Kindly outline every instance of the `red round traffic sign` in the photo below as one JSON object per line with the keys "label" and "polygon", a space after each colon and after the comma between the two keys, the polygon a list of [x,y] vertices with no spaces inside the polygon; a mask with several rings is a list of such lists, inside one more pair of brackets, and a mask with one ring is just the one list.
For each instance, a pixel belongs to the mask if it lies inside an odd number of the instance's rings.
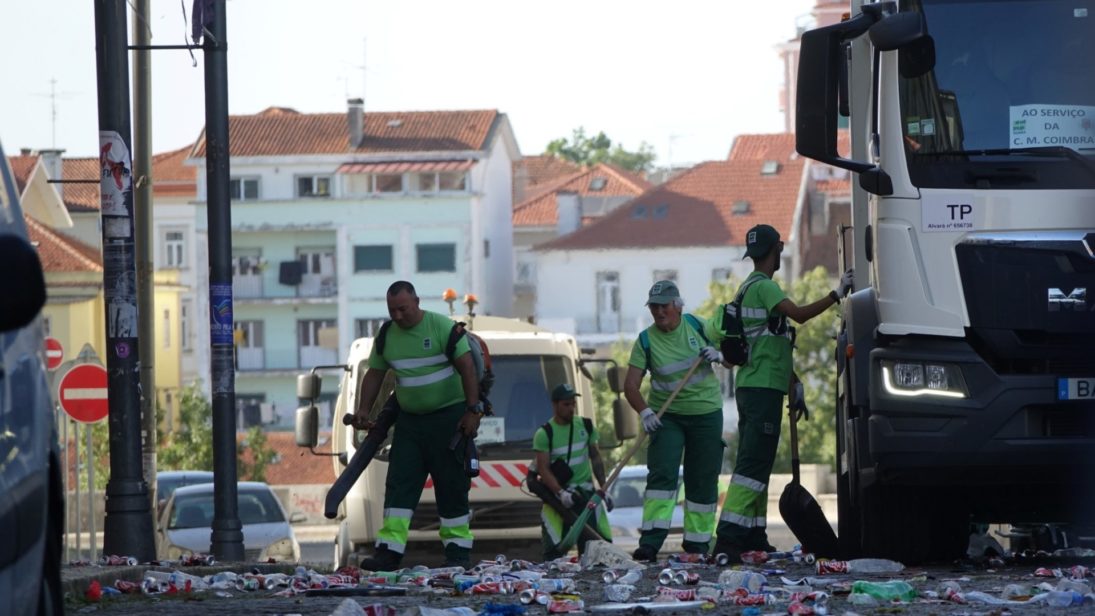
{"label": "red round traffic sign", "polygon": [[59,340],[52,337],[45,338],[47,368],[50,372],[55,370],[63,363],[63,347]]}
{"label": "red round traffic sign", "polygon": [[95,364],[83,364],[74,367],[64,374],[60,382],[59,389],[60,404],[67,414],[75,420],[85,423],[95,423],[108,416],[107,373],[105,369]]}

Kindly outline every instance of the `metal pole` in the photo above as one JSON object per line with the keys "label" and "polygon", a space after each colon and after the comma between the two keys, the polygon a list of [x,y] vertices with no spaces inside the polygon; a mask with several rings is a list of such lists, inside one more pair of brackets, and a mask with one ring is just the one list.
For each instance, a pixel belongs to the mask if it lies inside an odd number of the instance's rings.
{"label": "metal pole", "polygon": [[82,559],[82,536],[83,532],[81,498],[80,461],[80,454],[79,425],[72,421],[73,429],[73,438],[75,465],[74,477],[75,481],[75,521],[76,543],[76,560]]}
{"label": "metal pole", "polygon": [[110,480],[107,484],[104,529],[104,551],[111,554],[131,556],[149,562],[155,556],[150,503],[141,467],[140,410],[137,285],[134,236],[127,41],[126,36],[126,3],[122,0],[95,0],[97,81],[100,154],[100,207],[102,227],[109,415]]}
{"label": "metal pole", "polygon": [[94,469],[95,465],[93,445],[93,424],[85,424],[87,466],[88,500],[89,540],[89,561],[93,563],[97,561],[97,549],[98,543],[96,517],[96,492],[94,480]]}
{"label": "metal pole", "polygon": [[231,228],[229,182],[230,175],[228,119],[228,96],[226,26],[226,0],[214,0],[211,21],[204,36],[205,100],[206,123],[205,142],[207,173],[207,209],[209,256],[212,417],[214,472],[214,515],[211,539],[212,554],[220,561],[241,561],[243,557],[243,539],[237,504],[236,418],[234,384],[231,251]]}
{"label": "metal pole", "polygon": [[[137,50],[133,52],[134,58],[133,82],[135,91],[134,110],[134,172],[133,177],[137,178],[134,191],[138,286],[138,314],[146,316],[140,322],[139,349],[140,363],[142,446],[144,479],[147,486],[151,512],[155,511],[157,425],[156,410],[157,394],[154,369],[155,352],[154,283],[152,182],[151,87],[150,50]],[[151,33],[147,17],[149,13],[149,0],[136,0],[133,27],[133,38],[137,45],[150,45]],[[156,522],[153,516],[152,523],[154,531]]]}
{"label": "metal pole", "polygon": [[[68,423],[67,416],[60,408],[59,403],[56,407],[57,417],[57,422],[61,424],[63,461],[62,482],[66,505],[64,529],[65,529],[64,539],[63,537],[65,560],[72,561],[70,534],[72,525],[67,504],[69,489],[70,449],[68,438]],[[56,391],[55,387],[52,391]]]}

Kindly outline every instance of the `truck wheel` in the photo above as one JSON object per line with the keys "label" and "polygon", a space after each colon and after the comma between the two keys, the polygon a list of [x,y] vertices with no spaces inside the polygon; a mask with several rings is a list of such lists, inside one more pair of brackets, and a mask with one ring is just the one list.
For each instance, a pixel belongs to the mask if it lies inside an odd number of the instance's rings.
{"label": "truck wheel", "polygon": [[959,557],[964,553],[968,537],[968,515],[963,505],[949,498],[941,491],[905,486],[875,486],[860,491],[862,522],[862,552],[867,556],[887,558],[911,565],[937,561],[948,561]]}
{"label": "truck wheel", "polygon": [[339,526],[339,529],[334,540],[333,568],[338,569],[349,564],[349,559],[353,552],[352,545],[349,539],[349,533],[346,521],[342,521]]}
{"label": "truck wheel", "polygon": [[861,523],[861,514],[858,502],[853,503],[854,492],[851,476],[857,467],[854,451],[848,451],[846,447],[846,428],[849,415],[848,398],[851,386],[846,372],[841,378],[845,379],[844,397],[838,397],[836,405],[836,465],[838,520],[838,540],[842,557],[852,558],[859,554],[862,548],[860,535]]}

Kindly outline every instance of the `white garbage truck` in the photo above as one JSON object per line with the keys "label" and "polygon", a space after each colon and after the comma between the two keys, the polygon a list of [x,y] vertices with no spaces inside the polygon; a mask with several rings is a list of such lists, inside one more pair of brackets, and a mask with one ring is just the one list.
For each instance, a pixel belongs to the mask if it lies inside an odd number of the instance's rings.
{"label": "white garbage truck", "polygon": [[[574,385],[579,393],[578,414],[596,421],[591,371],[586,366],[600,361],[578,347],[573,335],[552,332],[520,320],[490,316],[459,317],[488,346],[495,380],[489,394],[494,416],[483,418],[476,441],[480,455],[479,476],[472,479],[469,499],[472,512],[471,525],[478,551],[484,543],[496,543],[499,547],[539,545],[541,501],[523,486],[532,456],[532,438],[536,430],[552,416],[550,390],[563,381]],[[317,372],[325,370],[342,371],[331,434],[334,476],[339,476],[368,434],[343,424],[342,417],[356,408],[359,389],[375,339],[368,337],[353,341],[345,365],[317,367],[298,380],[298,394],[306,403],[297,413],[297,444],[315,450],[318,415],[313,404],[319,395]],[[356,563],[360,557],[372,551],[382,520],[390,436],[351,488],[337,510],[338,527],[333,560],[336,567]],[[428,478],[411,522],[407,549],[421,546],[434,547],[438,542],[438,519],[432,480]],[[635,437],[637,426],[636,413],[617,395],[612,414],[614,426],[597,426],[604,442],[612,444],[614,431],[616,442]],[[392,390],[393,382],[389,374],[371,413],[375,417]],[[608,369],[610,383],[622,383],[615,368]]]}
{"label": "white garbage truck", "polygon": [[[910,562],[956,557],[966,548],[971,521],[1010,523],[1054,522],[1091,525],[1095,510],[1095,298],[1095,187],[1095,0],[907,0],[875,2],[852,1],[844,21],[805,32],[801,41],[796,110],[797,151],[811,159],[853,172],[851,229],[841,230],[842,260],[855,267],[855,291],[845,303],[836,356],[838,365],[837,438],[839,535],[845,551],[890,557]],[[837,148],[846,127],[851,151]]]}

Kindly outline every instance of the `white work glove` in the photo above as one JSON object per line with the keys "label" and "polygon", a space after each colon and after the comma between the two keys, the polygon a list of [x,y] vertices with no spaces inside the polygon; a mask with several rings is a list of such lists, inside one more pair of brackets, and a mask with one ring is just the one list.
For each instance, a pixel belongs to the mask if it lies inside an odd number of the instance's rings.
{"label": "white work glove", "polygon": [[652,434],[662,426],[662,422],[650,408],[646,408],[640,412],[640,417],[644,430],[648,435]]}
{"label": "white work glove", "polygon": [[851,289],[853,284],[853,269],[849,268],[841,277],[838,287],[834,290],[839,297],[845,297]]}
{"label": "white work glove", "polygon": [[802,419],[809,420],[808,408],[806,407],[803,382],[795,382],[791,394],[788,407],[794,415],[796,420]]}
{"label": "white work glove", "polygon": [[556,495],[565,508],[569,508],[573,507],[574,503],[574,492],[568,489],[563,489],[558,491]]}
{"label": "white work glove", "polygon": [[715,363],[722,363],[724,358],[721,351],[712,346],[708,346],[701,349],[700,354],[705,361]]}

